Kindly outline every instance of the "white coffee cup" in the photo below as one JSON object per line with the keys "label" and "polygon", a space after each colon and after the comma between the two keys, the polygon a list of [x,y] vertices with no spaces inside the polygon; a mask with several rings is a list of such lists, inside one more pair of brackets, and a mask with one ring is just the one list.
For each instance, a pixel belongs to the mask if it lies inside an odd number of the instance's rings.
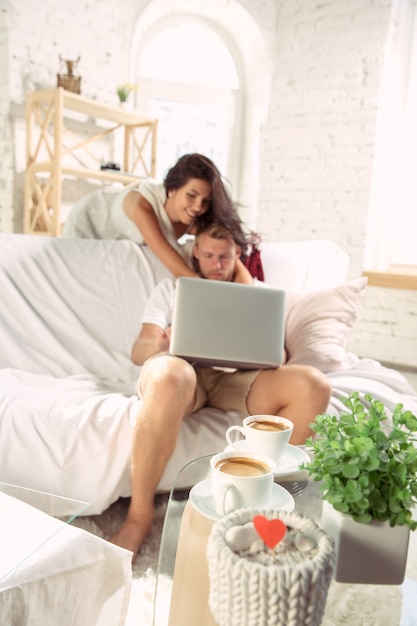
{"label": "white coffee cup", "polygon": [[226,432],[226,439],[228,444],[235,449],[240,449],[236,441],[232,439],[231,434],[236,431],[243,436],[247,443],[247,450],[266,455],[275,460],[278,464],[284,453],[292,434],[294,426],[293,422],[286,418],[272,415],[253,415],[245,418],[242,426],[236,425],[229,427]]}
{"label": "white coffee cup", "polygon": [[257,453],[242,451],[225,451],[215,455],[210,459],[211,477],[211,490],[216,511],[219,516],[225,515],[239,508],[259,507],[266,506],[271,499],[276,465],[272,458]]}

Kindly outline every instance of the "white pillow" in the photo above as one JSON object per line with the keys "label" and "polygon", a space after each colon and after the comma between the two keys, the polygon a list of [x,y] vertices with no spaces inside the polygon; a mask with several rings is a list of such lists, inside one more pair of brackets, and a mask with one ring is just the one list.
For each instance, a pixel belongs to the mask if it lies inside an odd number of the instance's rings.
{"label": "white pillow", "polygon": [[362,277],[334,288],[306,293],[294,292],[287,292],[286,337],[286,346],[289,364],[301,364],[314,366],[324,372],[338,371],[344,368],[346,357],[346,346],[348,338],[360,309],[367,281],[367,277]]}

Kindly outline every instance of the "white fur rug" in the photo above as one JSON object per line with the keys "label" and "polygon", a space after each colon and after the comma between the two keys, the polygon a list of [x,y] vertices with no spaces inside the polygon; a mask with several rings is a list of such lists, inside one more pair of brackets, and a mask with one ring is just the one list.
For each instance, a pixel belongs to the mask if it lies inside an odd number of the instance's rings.
{"label": "white fur rug", "polygon": [[[322,626],[417,626],[417,532],[411,533],[406,578],[402,586],[385,586],[351,585],[333,582],[329,590]],[[126,626],[153,626],[153,605],[159,547],[168,495],[157,495],[156,500],[156,509],[155,520],[152,531],[142,548],[133,569],[133,582],[130,603],[126,622]],[[106,539],[113,535],[118,528],[127,511],[129,499],[120,499],[100,516],[82,517],[76,519],[73,524]],[[167,626],[169,606],[170,580],[165,576],[158,581],[158,592],[166,596],[166,614],[158,613],[158,620],[154,626]]]}

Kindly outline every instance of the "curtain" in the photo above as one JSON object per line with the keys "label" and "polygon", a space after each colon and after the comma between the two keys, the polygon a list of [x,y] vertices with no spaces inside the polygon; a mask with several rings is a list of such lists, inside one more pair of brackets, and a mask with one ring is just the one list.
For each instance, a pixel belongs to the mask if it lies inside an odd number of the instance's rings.
{"label": "curtain", "polygon": [[388,271],[399,265],[417,265],[417,247],[415,241],[417,222],[417,21],[416,0],[393,0],[388,31],[384,51],[384,60],[381,79],[371,188],[370,205],[365,264],[366,269],[381,272]]}

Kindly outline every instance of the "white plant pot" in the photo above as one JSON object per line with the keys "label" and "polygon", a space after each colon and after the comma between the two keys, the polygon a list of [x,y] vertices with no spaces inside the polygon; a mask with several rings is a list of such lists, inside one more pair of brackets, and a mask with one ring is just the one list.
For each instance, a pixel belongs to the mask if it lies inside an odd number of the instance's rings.
{"label": "white plant pot", "polygon": [[327,501],[323,501],[321,527],[334,539],[336,554],[336,564],[334,572],[334,579],[339,582],[350,583],[399,585],[403,582],[406,567],[409,537],[409,528],[405,526],[390,527],[388,522],[382,522],[374,521],[368,524],[355,522],[350,516],[338,513]]}
{"label": "white plant pot", "polygon": [[129,112],[133,111],[133,102],[129,101],[120,101],[119,104],[119,108]]}

